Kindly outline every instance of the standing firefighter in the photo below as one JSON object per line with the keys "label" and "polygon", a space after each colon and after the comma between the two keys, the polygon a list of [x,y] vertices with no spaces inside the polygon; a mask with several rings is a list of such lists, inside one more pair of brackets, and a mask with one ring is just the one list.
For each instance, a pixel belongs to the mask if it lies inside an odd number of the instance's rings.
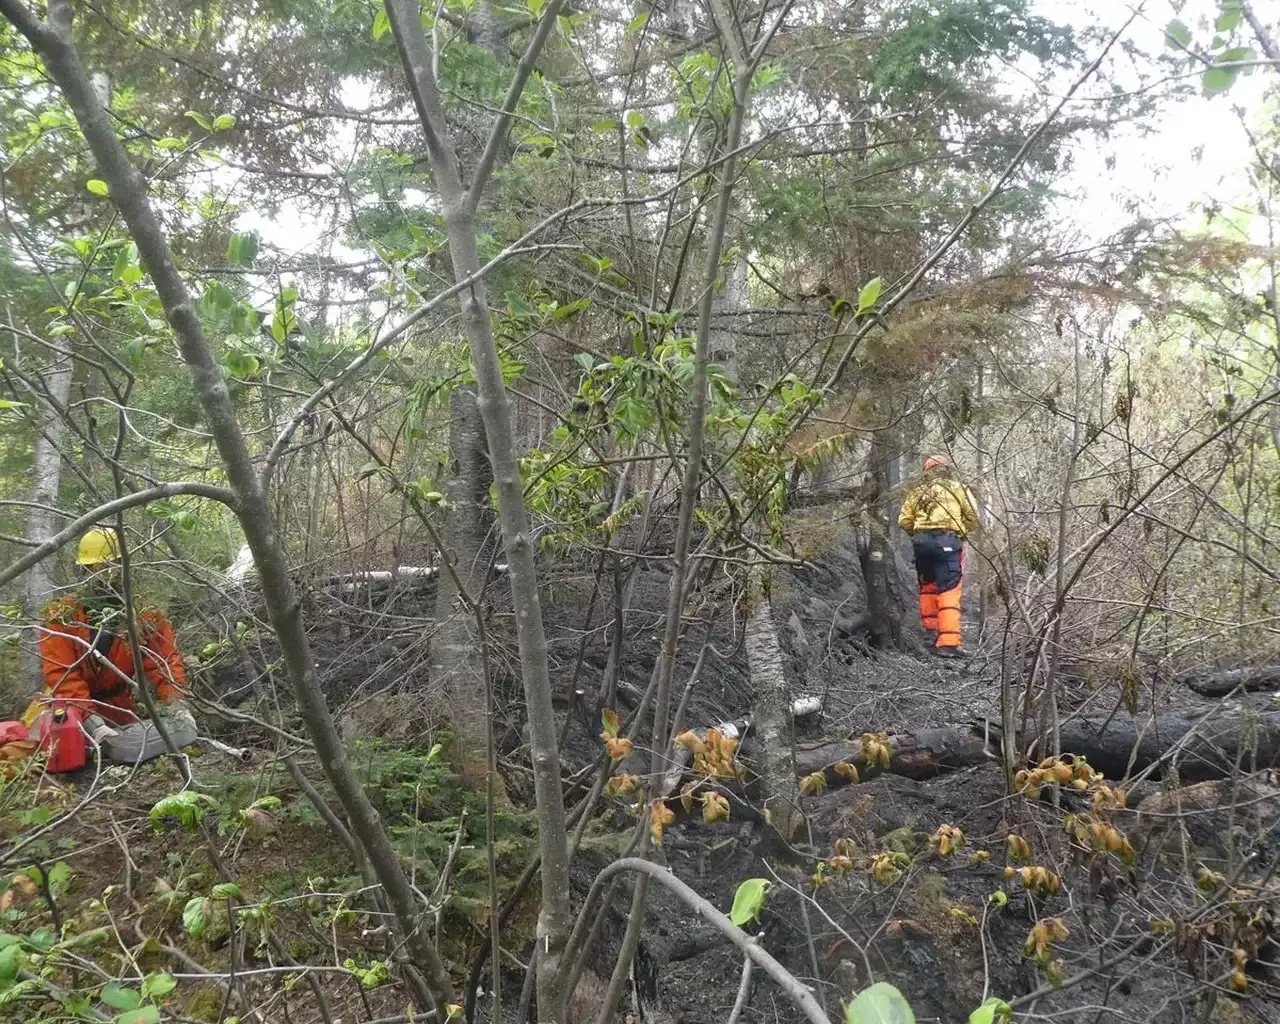
{"label": "standing firefighter", "polygon": [[141,662],[145,680],[135,680],[135,657],[129,638],[123,598],[119,592],[119,538],[114,529],[93,529],[81,538],[76,561],[85,581],[79,594],[57,598],[48,608],[39,640],[45,695],[33,702],[26,715],[28,726],[45,709],[56,703],[74,709],[86,732],[98,743],[116,732],[112,727],[126,725],[139,720],[131,684],[151,685],[157,699],[171,718],[194,729],[194,721],[183,699],[186,680],[185,666],[168,619],[161,610],[145,610],[137,616],[137,628],[142,645]]}
{"label": "standing firefighter", "polygon": [[955,477],[950,461],[945,456],[933,455],[924,464],[925,475],[908,496],[899,515],[899,524],[911,536],[920,592],[919,600],[922,625],[926,631],[936,636],[936,653],[942,656],[962,656],[961,595],[964,541],[977,530],[979,524],[976,501],[971,491]]}

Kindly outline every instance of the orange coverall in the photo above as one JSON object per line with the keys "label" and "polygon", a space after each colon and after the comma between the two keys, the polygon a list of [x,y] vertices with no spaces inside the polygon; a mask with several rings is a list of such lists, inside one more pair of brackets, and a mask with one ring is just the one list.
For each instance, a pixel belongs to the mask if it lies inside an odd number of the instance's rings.
{"label": "orange coverall", "polygon": [[[57,599],[48,609],[39,641],[46,695],[79,703],[87,714],[97,714],[113,725],[126,725],[138,719],[137,708],[127,679],[133,679],[135,670],[132,647],[121,622],[121,632],[114,636],[105,655],[117,673],[89,652],[94,633],[84,606],[73,597]],[[186,682],[185,666],[176,644],[173,628],[163,612],[151,609],[138,615],[138,626],[143,645],[142,660],[145,673],[159,701],[164,704],[182,697]]]}

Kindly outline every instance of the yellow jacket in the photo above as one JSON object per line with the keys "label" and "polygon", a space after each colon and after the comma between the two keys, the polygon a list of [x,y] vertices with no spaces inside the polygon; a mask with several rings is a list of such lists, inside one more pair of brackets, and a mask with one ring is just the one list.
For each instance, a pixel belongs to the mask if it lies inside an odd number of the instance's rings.
{"label": "yellow jacket", "polygon": [[965,485],[945,475],[927,477],[911,491],[903,505],[899,517],[899,525],[908,533],[941,530],[951,531],[964,538],[977,531],[979,524],[976,499]]}

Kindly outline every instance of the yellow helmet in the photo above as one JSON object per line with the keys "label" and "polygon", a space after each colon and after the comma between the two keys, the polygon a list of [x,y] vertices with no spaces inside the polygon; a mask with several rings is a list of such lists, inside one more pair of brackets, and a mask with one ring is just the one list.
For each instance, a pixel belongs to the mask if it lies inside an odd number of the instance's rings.
{"label": "yellow helmet", "polygon": [[120,548],[117,532],[113,529],[92,529],[84,534],[80,540],[76,559],[77,565],[88,566],[95,566],[118,560],[120,556]]}

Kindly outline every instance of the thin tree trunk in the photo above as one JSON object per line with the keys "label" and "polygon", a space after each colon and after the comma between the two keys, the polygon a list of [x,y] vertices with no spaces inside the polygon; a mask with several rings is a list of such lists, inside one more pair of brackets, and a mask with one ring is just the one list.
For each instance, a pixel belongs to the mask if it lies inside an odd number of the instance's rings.
{"label": "thin tree trunk", "polygon": [[[477,790],[484,784],[487,771],[486,687],[473,614],[459,603],[458,587],[453,575],[444,571],[438,576],[435,616],[438,632],[432,651],[430,686],[437,701],[442,701],[459,740],[454,760],[466,785]],[[446,557],[454,563],[458,579],[473,598],[480,594],[490,559],[485,557],[491,475],[485,444],[484,427],[473,388],[460,386],[450,397],[450,467],[446,489],[450,507],[442,531]]]}
{"label": "thin tree trunk", "polygon": [[749,607],[744,639],[753,693],[753,723],[760,755],[755,767],[762,784],[763,805],[774,828],[788,841],[803,823],[795,770],[794,739],[791,728],[791,711],[767,578],[757,566],[752,569],[748,592]]}
{"label": "thin tree trunk", "polygon": [[[35,444],[31,501],[33,505],[26,522],[25,539],[36,544],[46,542],[56,531],[53,509],[57,504],[62,468],[60,443],[66,427],[62,415],[69,399],[72,377],[72,363],[69,356],[57,355],[46,379],[48,399],[41,402],[40,433]],[[24,597],[26,617],[37,620],[55,592],[50,563],[43,560],[32,567],[27,576]],[[6,695],[7,702],[15,706],[21,703],[25,688],[35,685],[40,680],[40,660],[38,646],[35,642],[24,648],[21,676],[13,694]]]}
{"label": "thin tree trunk", "polygon": [[[537,998],[541,1018],[555,1020],[560,1004],[560,960],[571,922],[568,848],[556,729],[536,568],[512,428],[512,411],[493,334],[484,279],[458,294],[462,320],[466,332],[497,492],[501,529],[507,560],[530,733],[541,852],[542,901],[538,922]],[[430,155],[433,178],[441,199],[455,280],[470,278],[480,270],[476,230],[476,207],[501,150],[505,147],[514,109],[532,68],[559,15],[561,0],[549,3],[521,61],[467,191],[462,183],[457,155],[449,134],[416,1],[386,0],[385,7]]]}
{"label": "thin tree trunk", "polygon": [[254,557],[268,611],[300,711],[324,769],[384,889],[411,959],[426,973],[436,1003],[454,1003],[452,981],[422,927],[422,910],[393,850],[378,815],[352,769],[321,691],[297,599],[263,484],[253,465],[224,380],[196,315],[194,304],[174,263],[165,236],[148,199],[146,181],[131,162],[91,84],[73,42],[70,0],[49,0],[48,22],[41,22],[17,0],[0,0],[0,10],[29,40],[72,109],[159,296],[185,362],[236,499],[239,520]]}
{"label": "thin tree trunk", "polygon": [[[1081,448],[1082,374],[1079,329],[1073,327],[1074,345],[1074,388],[1071,445],[1064,476],[1058,519],[1055,585],[1055,612],[1051,630],[1045,697],[1046,707],[1042,713],[1042,734],[1047,731],[1051,745],[1048,753],[1056,756],[1061,754],[1059,734],[1058,670],[1060,659],[1061,629],[1066,578],[1066,557],[1070,518],[1070,504],[1075,478],[1076,467]],[[1054,794],[1056,807],[1059,792],[1055,789]]]}
{"label": "thin tree trunk", "polygon": [[[684,589],[694,515],[700,489],[711,348],[711,323],[715,281],[718,276],[737,167],[736,151],[741,141],[754,67],[789,7],[785,5],[770,27],[763,32],[749,58],[737,33],[733,17],[722,0],[711,0],[710,6],[722,47],[734,60],[733,105],[722,152],[729,154],[719,170],[717,196],[706,247],[699,300],[690,418],[675,537],[663,643],[656,671],[655,711],[649,784],[646,795],[646,809],[660,799],[668,759],[671,680],[681,635]],[[643,873],[637,883],[622,947],[596,1022],[605,1024],[621,996],[643,923],[649,875]]]}

